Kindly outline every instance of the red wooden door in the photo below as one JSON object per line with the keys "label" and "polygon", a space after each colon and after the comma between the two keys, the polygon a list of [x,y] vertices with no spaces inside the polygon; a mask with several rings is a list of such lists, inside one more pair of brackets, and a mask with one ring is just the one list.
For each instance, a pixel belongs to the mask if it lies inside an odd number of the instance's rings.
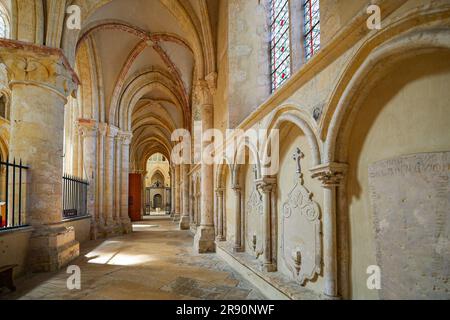
{"label": "red wooden door", "polygon": [[129,216],[132,221],[141,221],[141,214],[142,202],[141,204],[142,196],[141,198],[142,187],[141,174],[130,174],[129,177]]}

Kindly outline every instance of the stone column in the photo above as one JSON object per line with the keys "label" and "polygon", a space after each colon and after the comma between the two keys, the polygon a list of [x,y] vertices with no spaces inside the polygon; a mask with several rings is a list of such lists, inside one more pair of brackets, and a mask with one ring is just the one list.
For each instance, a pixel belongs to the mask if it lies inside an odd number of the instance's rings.
{"label": "stone column", "polygon": [[[194,241],[194,250],[199,253],[206,253],[215,252],[215,241],[214,218],[213,202],[214,198],[213,165],[209,163],[202,157],[201,162],[201,167],[200,171],[201,175],[201,217],[200,225],[197,229]],[[205,81],[197,84],[194,91],[195,99],[201,110],[202,132],[213,128],[213,104],[212,97],[213,85]],[[202,141],[202,153],[210,143],[210,141]]]}
{"label": "stone column", "polygon": [[173,167],[171,170],[171,177],[170,175],[171,181],[171,209],[170,216],[172,219],[175,215],[175,204],[176,200],[175,193],[175,170]]}
{"label": "stone column", "polygon": [[323,231],[324,265],[324,294],[329,297],[334,298],[339,298],[338,278],[337,267],[337,245],[336,222],[336,188],[340,186],[342,182],[348,167],[346,164],[334,163],[322,165],[311,169],[312,177],[318,179],[322,184],[324,191],[323,224]]}
{"label": "stone column", "polygon": [[121,185],[121,201],[120,218],[122,229],[124,233],[132,233],[132,226],[128,211],[129,203],[129,175],[130,171],[129,168],[130,146],[132,137],[132,133],[122,132],[119,134],[122,140],[122,149],[121,154],[122,158]]}
{"label": "stone column", "polygon": [[272,211],[274,199],[272,195],[276,185],[276,178],[266,177],[262,179],[257,181],[258,188],[262,191],[263,203],[264,236],[263,242],[264,246],[263,259],[262,270],[268,272],[275,272],[277,268],[274,260],[273,253],[273,238],[274,234],[273,230],[274,226],[272,223],[274,214]]}
{"label": "stone column", "polygon": [[96,209],[96,199],[97,153],[97,134],[98,126],[95,120],[85,119],[79,119],[77,123],[82,140],[83,156],[83,178],[89,182],[87,201],[87,208],[88,212],[91,216],[91,239],[97,239],[99,228],[103,223],[103,219],[98,215],[98,211]]}
{"label": "stone column", "polygon": [[182,189],[183,205],[182,212],[180,220],[180,229],[183,230],[188,230],[190,227],[189,205],[189,175],[188,177],[189,169],[189,165],[185,164],[183,165],[182,166]]}
{"label": "stone column", "polygon": [[166,188],[166,198],[165,211],[167,215],[167,210],[170,210],[171,208],[171,188]]}
{"label": "stone column", "polygon": [[106,134],[105,153],[105,210],[104,208],[105,215],[105,224],[107,235],[113,234],[115,225],[114,218],[114,178],[115,174],[114,170],[115,154],[115,139],[118,133],[118,128],[113,126],[109,126]]}
{"label": "stone column", "polygon": [[96,178],[97,176],[97,209],[99,217],[99,221],[101,221],[99,228],[99,232],[101,232],[102,236],[106,236],[106,224],[105,201],[105,153],[105,142],[108,126],[106,123],[99,123],[98,126],[98,153],[97,151],[98,161],[97,166],[98,168]]}
{"label": "stone column", "polygon": [[220,188],[218,188],[217,190],[216,188],[217,206],[217,230],[218,232],[216,240],[219,241],[225,241],[224,226],[224,189]]}
{"label": "stone column", "polygon": [[114,183],[114,211],[113,215],[114,221],[114,228],[117,233],[122,232],[120,210],[121,212],[121,187],[122,183],[121,182],[122,176],[121,171],[122,173],[122,138],[118,133],[115,138],[115,158],[114,156],[115,161],[114,168],[115,172],[114,177],[115,182]]}
{"label": "stone column", "polygon": [[240,187],[239,186],[235,186],[234,185],[233,190],[235,193],[235,239],[234,246],[233,248],[234,252],[242,252],[244,251],[244,247],[242,241],[242,234],[241,213],[242,199],[241,201],[242,195],[242,191]]}
{"label": "stone column", "polygon": [[63,141],[64,133],[64,107],[67,102],[67,98],[76,88],[78,81],[76,75],[68,63],[61,50],[28,44],[10,40],[0,39],[0,62],[5,64],[7,68],[9,84],[11,89],[10,158],[22,159],[23,163],[30,167],[27,177],[27,211],[26,222],[35,228],[29,242],[28,261],[31,271],[54,271],[64,266],[79,255],[79,245],[75,238],[74,228],[66,228],[61,224],[62,212]]}
{"label": "stone column", "polygon": [[181,170],[180,165],[175,165],[175,207],[174,222],[175,222],[179,221],[180,217],[181,207],[181,199],[180,180]]}
{"label": "stone column", "polygon": [[84,176],[81,174],[80,170],[79,159],[82,158],[82,151],[80,147],[80,140],[79,131],[75,123],[74,123],[72,131],[72,138],[73,142],[72,151],[72,172],[75,176],[80,177]]}

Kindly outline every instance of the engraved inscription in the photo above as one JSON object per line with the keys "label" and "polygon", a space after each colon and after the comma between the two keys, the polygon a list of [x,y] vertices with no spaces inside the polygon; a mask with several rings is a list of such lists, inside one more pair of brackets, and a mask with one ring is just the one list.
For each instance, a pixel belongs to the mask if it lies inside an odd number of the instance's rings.
{"label": "engraved inscription", "polygon": [[378,162],[369,167],[369,181],[371,204],[373,210],[377,260],[382,272],[382,286],[380,294],[382,299],[449,299],[450,251],[449,235],[450,231],[450,152],[416,154]]}

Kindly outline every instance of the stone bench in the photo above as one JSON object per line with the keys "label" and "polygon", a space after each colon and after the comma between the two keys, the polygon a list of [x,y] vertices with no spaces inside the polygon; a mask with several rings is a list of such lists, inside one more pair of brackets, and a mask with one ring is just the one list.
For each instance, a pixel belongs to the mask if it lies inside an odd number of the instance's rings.
{"label": "stone bench", "polygon": [[17,289],[14,285],[13,276],[13,269],[19,265],[7,265],[5,266],[1,266],[0,269],[0,288],[5,287],[6,287],[13,292]]}

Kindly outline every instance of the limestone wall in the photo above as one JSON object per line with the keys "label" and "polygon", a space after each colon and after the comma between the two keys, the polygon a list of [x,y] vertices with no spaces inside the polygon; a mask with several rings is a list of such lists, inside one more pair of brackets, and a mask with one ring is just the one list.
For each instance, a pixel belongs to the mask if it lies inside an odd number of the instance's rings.
{"label": "limestone wall", "polygon": [[[322,26],[322,49],[316,56],[291,77],[287,84],[261,104],[237,126],[242,129],[281,128],[280,169],[277,175],[276,198],[276,212],[272,212],[272,241],[277,269],[276,274],[318,294],[332,292],[336,283],[338,297],[357,299],[402,298],[448,298],[448,253],[445,249],[448,243],[449,230],[442,218],[442,210],[447,204],[431,195],[429,199],[417,196],[417,190],[406,199],[399,196],[393,201],[420,201],[420,210],[408,213],[420,217],[423,228],[393,228],[400,234],[418,242],[407,246],[409,254],[406,260],[398,260],[394,268],[388,268],[380,257],[380,244],[376,232],[383,228],[383,221],[376,223],[368,176],[370,167],[378,161],[418,154],[449,151],[450,144],[448,90],[444,87],[449,80],[449,33],[443,30],[450,24],[450,9],[445,1],[379,1],[383,13],[381,30],[367,30],[366,2],[346,1],[321,1]],[[382,280],[380,290],[369,289],[367,285],[367,268],[373,265],[380,265]],[[302,220],[302,211],[294,203],[316,205],[321,219],[315,224],[313,219]],[[243,227],[248,237],[256,232],[256,239],[266,236],[254,219],[247,216]],[[232,190],[226,198],[227,226],[233,227],[236,221],[231,221],[236,206]],[[301,180],[296,173],[296,162],[292,157],[298,147],[303,152]],[[247,202],[251,194],[254,179],[247,173],[245,188]],[[445,180],[435,189],[448,196],[449,188]],[[236,101],[245,101],[245,97],[230,89],[229,96]],[[245,254],[255,259],[251,244],[246,239]],[[251,79],[242,87],[257,98],[259,93],[246,87],[253,85]],[[227,243],[233,243],[234,230],[228,228]],[[298,200],[300,194],[309,196],[312,203]],[[250,56],[239,59],[241,64],[250,63]],[[252,108],[252,103],[242,102],[245,111]],[[395,252],[383,249],[386,256]],[[403,208],[398,214],[409,215]],[[424,237],[423,230],[432,230]],[[229,39],[230,52],[233,37]],[[448,220],[448,209],[444,215]],[[230,28],[236,27],[230,22]]]}
{"label": "limestone wall", "polygon": [[4,231],[0,233],[0,265],[13,265],[17,264],[18,266],[14,271],[14,278],[23,275],[26,270],[28,247],[29,249],[29,243],[32,232],[32,228],[23,228],[22,230],[8,231]]}

